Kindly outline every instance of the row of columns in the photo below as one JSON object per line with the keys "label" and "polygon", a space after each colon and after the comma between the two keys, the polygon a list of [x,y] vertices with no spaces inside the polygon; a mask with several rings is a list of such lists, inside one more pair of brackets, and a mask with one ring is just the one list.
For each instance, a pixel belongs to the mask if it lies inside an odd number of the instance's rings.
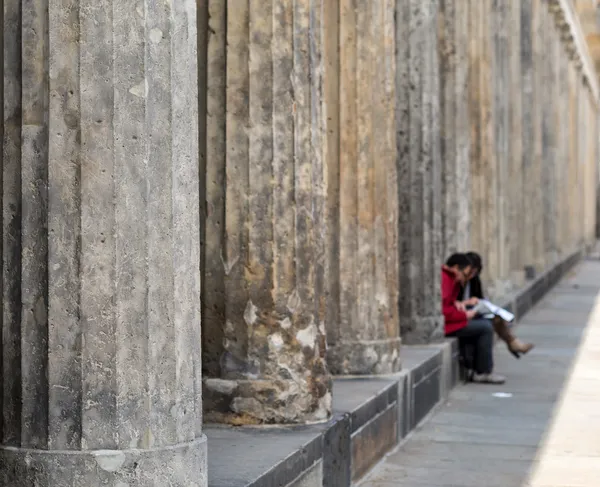
{"label": "row of columns", "polygon": [[120,0],[65,0],[60,6],[39,1],[25,7],[5,0],[3,24],[2,283],[0,486],[206,485],[206,443],[202,431],[203,420],[234,424],[307,423],[328,420],[332,410],[332,375],[392,374],[401,368],[400,343],[432,342],[443,338],[438,270],[445,254],[470,247],[483,253],[492,293],[500,294],[516,282],[527,265],[543,270],[557,257],[591,240],[595,218],[597,100],[586,85],[557,16],[544,1],[434,0],[239,2],[176,0],[131,8]]}
{"label": "row of columns", "polygon": [[[596,134],[598,102],[588,79],[583,77],[578,53],[573,42],[571,28],[555,4],[541,0],[525,0],[521,2],[490,2],[441,2],[439,10],[439,48],[442,71],[441,103],[444,128],[442,139],[444,146],[445,184],[459,190],[447,197],[443,213],[444,256],[458,249],[473,248],[484,257],[484,277],[490,296],[499,297],[524,284],[524,279],[540,273],[577,248],[591,245],[594,239],[596,212],[594,205],[598,142]],[[459,112],[466,85],[469,127],[456,128],[463,116]],[[452,152],[461,142],[461,137],[468,137],[466,156]],[[458,59],[464,59],[467,48],[468,72],[466,83]],[[466,44],[458,38],[465,29],[471,42]],[[465,176],[466,182],[457,177],[452,164]],[[456,235],[466,235],[461,242],[456,242]],[[458,8],[464,9],[463,15],[455,15]]]}

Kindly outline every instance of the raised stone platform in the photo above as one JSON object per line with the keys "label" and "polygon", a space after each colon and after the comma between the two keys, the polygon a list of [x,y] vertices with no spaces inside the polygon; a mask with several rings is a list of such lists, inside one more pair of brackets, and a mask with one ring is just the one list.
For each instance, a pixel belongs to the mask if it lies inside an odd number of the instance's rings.
{"label": "raised stone platform", "polygon": [[[360,480],[370,469],[422,422],[436,406],[445,400],[459,379],[458,352],[455,340],[448,340],[441,344],[402,347],[402,371],[388,376],[335,378],[333,390],[334,417],[326,424],[292,427],[246,427],[234,428],[217,425],[205,425],[205,432],[208,437],[208,470],[210,487],[288,487],[312,486],[345,487]],[[582,258],[582,252],[575,252],[560,262],[553,268],[530,282],[521,290],[501,302],[520,318]]]}
{"label": "raised stone platform", "polygon": [[315,485],[346,486],[360,478],[419,423],[442,399],[456,382],[458,375],[454,368],[456,349],[454,340],[443,344],[419,347],[403,348],[403,372],[389,376],[350,378],[339,378],[334,381],[334,417],[326,424],[296,427],[251,427],[235,428],[207,425],[205,430],[209,440],[209,483],[211,487],[258,486],[262,487]]}

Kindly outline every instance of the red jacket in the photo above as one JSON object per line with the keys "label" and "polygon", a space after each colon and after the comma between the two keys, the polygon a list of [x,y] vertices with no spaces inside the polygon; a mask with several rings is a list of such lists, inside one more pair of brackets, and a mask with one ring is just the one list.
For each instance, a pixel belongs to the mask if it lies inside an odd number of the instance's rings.
{"label": "red jacket", "polygon": [[442,266],[441,279],[442,303],[442,312],[444,316],[445,324],[445,334],[449,334],[457,331],[467,326],[467,316],[465,312],[456,308],[455,303],[457,301],[461,288],[459,282],[457,282],[454,271],[446,266]]}

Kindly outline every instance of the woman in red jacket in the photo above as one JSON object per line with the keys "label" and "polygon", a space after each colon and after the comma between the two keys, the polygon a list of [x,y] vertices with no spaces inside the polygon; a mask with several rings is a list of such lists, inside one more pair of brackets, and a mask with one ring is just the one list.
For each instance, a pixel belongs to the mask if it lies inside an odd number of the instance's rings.
{"label": "woman in red jacket", "polygon": [[456,337],[460,340],[468,340],[474,343],[476,348],[473,382],[493,384],[501,384],[505,382],[505,378],[493,373],[493,348],[494,330],[491,321],[483,318],[476,318],[475,311],[465,309],[464,304],[458,301],[461,290],[467,282],[471,274],[472,268],[471,260],[464,254],[453,254],[442,268],[441,278],[442,296],[442,310],[445,322],[445,332],[446,336]]}

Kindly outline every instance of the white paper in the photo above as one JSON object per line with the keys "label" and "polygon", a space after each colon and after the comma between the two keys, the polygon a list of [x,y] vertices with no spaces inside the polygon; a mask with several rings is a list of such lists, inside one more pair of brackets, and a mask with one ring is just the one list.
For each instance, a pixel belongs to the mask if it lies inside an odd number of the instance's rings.
{"label": "white paper", "polygon": [[497,306],[490,302],[483,299],[478,302],[487,308],[490,312],[508,322],[512,322],[515,318],[514,314],[513,314],[506,310]]}

